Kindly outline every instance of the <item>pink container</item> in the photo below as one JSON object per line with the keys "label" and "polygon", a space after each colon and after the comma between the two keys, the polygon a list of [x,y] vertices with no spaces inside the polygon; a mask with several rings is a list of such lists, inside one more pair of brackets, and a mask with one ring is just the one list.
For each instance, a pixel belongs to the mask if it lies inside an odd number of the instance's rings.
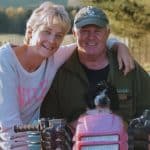
{"label": "pink container", "polygon": [[73,139],[75,143],[73,149],[74,150],[128,150],[128,145],[127,140],[128,142],[128,136],[123,122],[121,118],[113,113],[103,112],[101,113],[100,113],[89,115],[84,116],[79,118],[78,123],[76,130],[76,132]]}

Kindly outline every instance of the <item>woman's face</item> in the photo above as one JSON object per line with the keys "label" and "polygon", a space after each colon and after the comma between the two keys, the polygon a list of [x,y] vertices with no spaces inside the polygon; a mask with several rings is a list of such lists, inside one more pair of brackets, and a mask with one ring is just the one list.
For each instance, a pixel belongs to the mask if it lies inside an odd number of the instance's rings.
{"label": "woman's face", "polygon": [[48,27],[48,26],[43,25],[41,26],[37,29],[38,30],[32,32],[32,37],[30,41],[30,45],[33,46],[35,46],[38,53],[44,57],[47,58],[55,53],[59,47],[61,43],[62,42],[65,35],[65,33],[62,28],[58,25],[52,25]]}

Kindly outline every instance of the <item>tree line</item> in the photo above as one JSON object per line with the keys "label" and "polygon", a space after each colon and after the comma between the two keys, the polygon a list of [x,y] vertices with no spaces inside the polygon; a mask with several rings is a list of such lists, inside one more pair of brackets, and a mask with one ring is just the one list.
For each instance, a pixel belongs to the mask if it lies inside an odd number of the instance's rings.
{"label": "tree line", "polygon": [[23,34],[25,30],[26,22],[30,15],[32,11],[33,10],[28,10],[21,7],[16,8],[10,7],[6,8],[1,8],[0,11],[0,33],[16,33]]}
{"label": "tree line", "polygon": [[[150,29],[150,13],[149,9],[146,10],[144,6],[145,5],[142,5],[133,0],[82,0],[82,3],[85,5],[95,5],[104,9],[108,14],[114,22],[113,24],[118,21],[122,23],[126,23],[125,27],[126,26],[132,25],[136,25],[139,31],[139,28],[142,29],[149,31]],[[29,9],[21,7],[16,8],[10,7],[6,8],[0,8],[0,33],[13,33],[24,34],[27,21],[32,12],[32,9]],[[80,8],[81,6],[76,7],[72,7],[70,6],[66,8],[70,16],[72,24],[73,24],[73,19],[76,13]],[[117,28],[115,29],[119,30],[118,24],[114,29]],[[71,34],[71,29],[70,32]]]}
{"label": "tree line", "polygon": [[[24,34],[26,26],[26,23],[33,10],[32,9],[28,9],[21,7],[16,8],[12,7],[7,7],[9,8],[0,8],[0,33],[11,33]],[[79,7],[73,8],[75,7],[68,7],[66,8],[69,13],[71,20],[72,24],[73,22],[73,18],[76,13],[79,9]]]}
{"label": "tree line", "polygon": [[128,36],[137,37],[145,34],[145,32],[150,32],[150,5],[149,0],[107,0],[81,0],[84,4],[85,5],[94,5],[94,6],[102,8],[106,13],[108,15],[111,22],[111,27],[115,33],[119,34],[117,35]]}

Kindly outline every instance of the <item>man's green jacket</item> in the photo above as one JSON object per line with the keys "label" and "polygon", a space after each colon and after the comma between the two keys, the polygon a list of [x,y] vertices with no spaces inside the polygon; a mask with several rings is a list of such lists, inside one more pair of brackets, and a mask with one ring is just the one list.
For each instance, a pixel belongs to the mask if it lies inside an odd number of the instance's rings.
{"label": "man's green jacket", "polygon": [[[89,85],[89,82],[83,68],[80,63],[77,52],[76,50],[66,63],[61,67],[57,73],[53,83],[42,105],[41,110],[41,117],[60,118],[65,118],[69,121],[76,119],[80,115],[86,111],[87,106],[85,102],[85,96],[87,93]],[[110,68],[107,80],[113,85],[117,88],[117,92],[119,97],[119,113],[124,119],[128,121],[132,118],[140,116],[144,109],[150,109],[150,77],[146,71],[137,63],[135,62],[136,65],[134,70],[129,73],[125,76],[119,69],[116,56],[113,52],[109,51],[108,53],[109,63],[109,68]]]}

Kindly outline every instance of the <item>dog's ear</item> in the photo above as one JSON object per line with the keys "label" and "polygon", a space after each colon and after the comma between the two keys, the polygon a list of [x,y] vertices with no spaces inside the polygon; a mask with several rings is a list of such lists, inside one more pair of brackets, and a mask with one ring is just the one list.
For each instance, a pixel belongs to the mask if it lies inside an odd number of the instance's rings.
{"label": "dog's ear", "polygon": [[115,112],[116,111],[119,109],[119,100],[116,88],[115,89],[115,85],[114,87],[110,82],[104,81],[100,81],[102,82],[98,83],[96,87],[96,91],[95,96],[99,94],[97,93],[99,93],[105,89],[106,90],[105,94],[107,95],[110,100],[110,109]]}
{"label": "dog's ear", "polygon": [[107,95],[111,101],[110,108],[112,111],[116,111],[119,110],[119,100],[116,88],[114,87],[116,86],[111,85],[113,84],[107,83],[108,87],[107,91]]}
{"label": "dog's ear", "polygon": [[97,93],[97,87],[95,87],[95,86],[91,84],[88,89],[88,91],[85,97],[85,101],[87,105],[88,108],[93,109],[95,108],[94,101],[95,96]]}
{"label": "dog's ear", "polygon": [[85,97],[85,101],[87,105],[88,108],[93,109],[95,108],[94,100],[97,95],[102,91],[108,87],[106,86],[108,86],[106,81],[103,81],[99,82],[95,87],[95,84],[90,84],[89,89],[88,87],[88,91]]}
{"label": "dog's ear", "polygon": [[111,102],[110,103],[110,109],[113,111],[117,111],[119,108],[119,101],[116,88],[110,83],[105,81],[101,81],[101,82],[96,85],[96,86],[91,84],[88,89],[88,91],[85,97],[85,101],[87,105],[87,107],[91,109],[95,108],[94,100],[97,95],[102,91],[105,89],[106,89],[106,94],[109,98]]}

